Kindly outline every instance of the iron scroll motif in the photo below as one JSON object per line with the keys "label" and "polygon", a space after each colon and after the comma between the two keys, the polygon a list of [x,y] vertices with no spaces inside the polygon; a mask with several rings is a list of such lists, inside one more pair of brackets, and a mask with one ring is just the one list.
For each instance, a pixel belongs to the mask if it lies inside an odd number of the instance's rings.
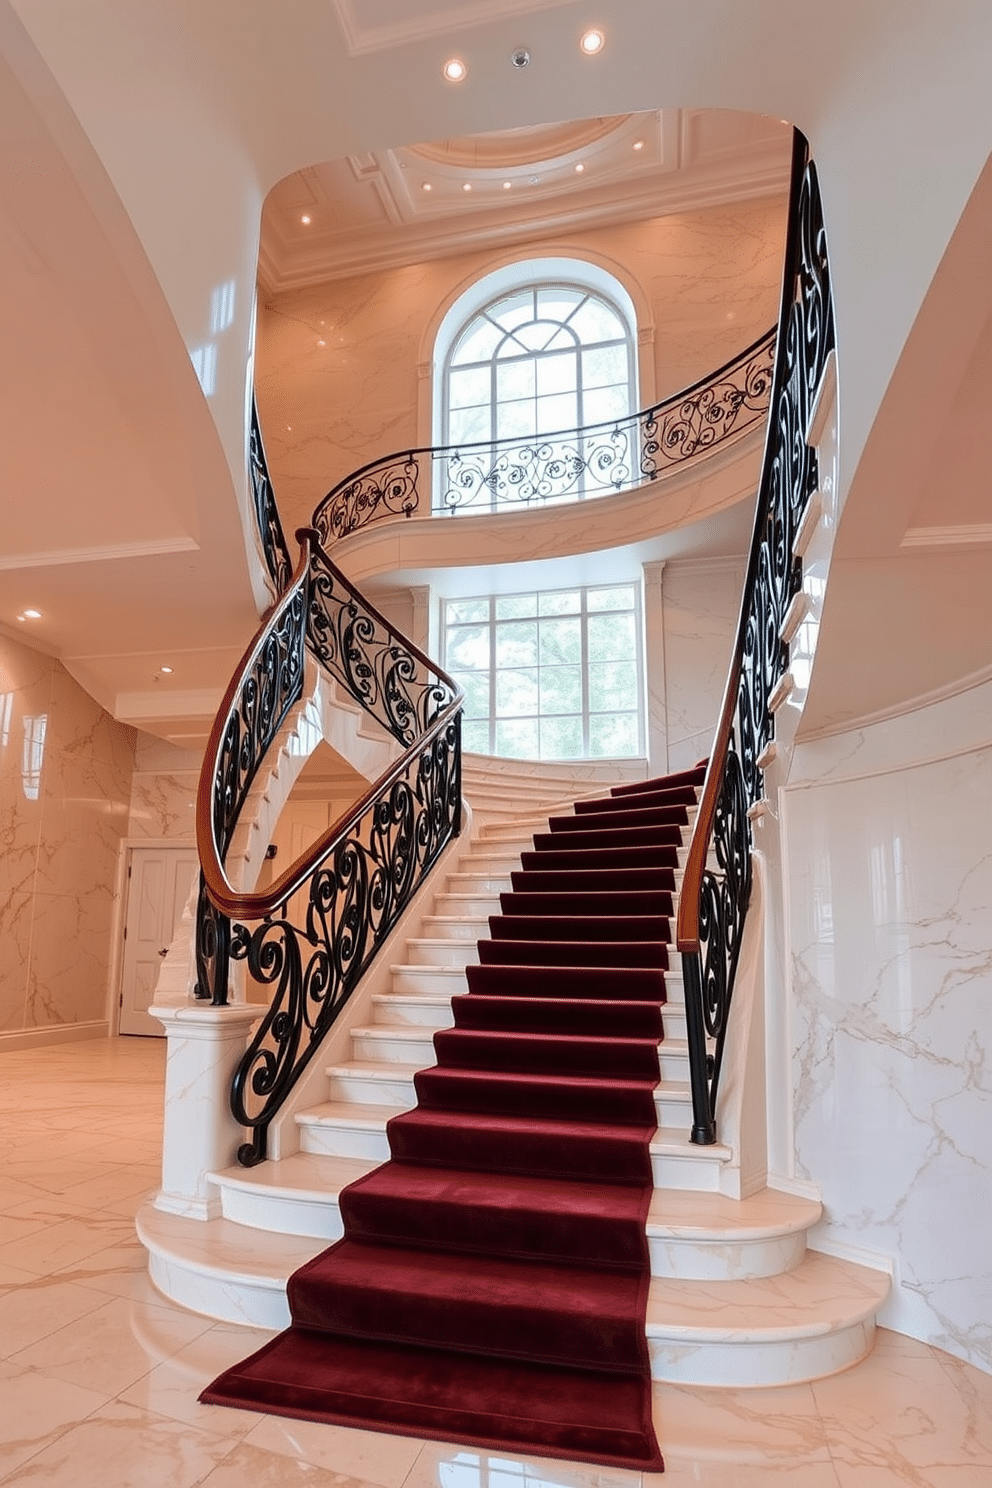
{"label": "iron scroll motif", "polygon": [[[710,836],[692,843],[689,856],[703,862],[697,902],[680,905],[678,941],[683,963],[693,1109],[692,1141],[706,1145],[716,1140],[716,1103],[729,1012],[752,883],[752,835],[749,811],[764,795],[762,755],[774,735],[771,693],[788,667],[788,646],[780,639],[787,609],[802,584],[801,562],[794,549],[797,530],[808,501],[818,485],[816,453],[806,442],[812,405],[835,340],[826,240],[816,174],[803,137],[795,132],[789,236],[769,427],[739,628],[717,740],[725,740],[724,749],[713,751],[695,829]],[[683,931],[695,917],[695,931]]]}
{"label": "iron scroll motif", "polygon": [[400,773],[392,772],[369,800],[325,838],[319,860],[301,889],[274,915],[254,927],[234,925],[231,956],[245,961],[252,980],[272,990],[269,1008],[235,1074],[230,1105],[236,1120],[250,1130],[252,1138],[237,1151],[240,1164],[250,1167],[265,1159],[269,1124],[400,916],[412,894],[460,823],[460,710],[453,704],[417,748],[404,756]]}
{"label": "iron scroll motif", "polygon": [[[240,685],[228,708],[219,748],[216,752],[210,795],[211,828],[218,855],[224,862],[243,806],[263,760],[292,706],[301,698],[303,691],[306,587],[299,582],[274,613],[241,676]],[[228,1001],[230,924],[209,898],[201,872],[195,933],[196,997],[222,1006]]]}
{"label": "iron scroll motif", "polygon": [[325,544],[380,521],[412,516],[422,505],[421,474],[428,471],[433,497],[428,503],[436,514],[482,513],[595,498],[634,489],[748,431],[767,417],[774,361],[775,333],[772,329],[722,368],[659,404],[621,420],[545,435],[427,448],[389,455],[359,470],[334,487],[316,509],[312,522]]}
{"label": "iron scroll motif", "polygon": [[253,500],[256,523],[265,564],[277,596],[282,595],[288,587],[292,576],[292,563],[274,496],[263,445],[256,404],[253,396],[251,405],[248,459],[248,471]]}
{"label": "iron scroll motif", "polygon": [[373,610],[328,562],[319,545],[314,544],[307,618],[307,645],[324,669],[337,679],[353,698],[406,748],[422,735],[454,697],[454,688],[415,657],[401,636]]}

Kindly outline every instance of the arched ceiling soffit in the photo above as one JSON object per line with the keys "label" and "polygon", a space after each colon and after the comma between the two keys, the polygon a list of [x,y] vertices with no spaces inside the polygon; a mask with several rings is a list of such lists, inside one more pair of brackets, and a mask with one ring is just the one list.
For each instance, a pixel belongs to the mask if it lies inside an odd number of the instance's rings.
{"label": "arched ceiling soffit", "polygon": [[507,246],[523,240],[786,192],[792,129],[780,119],[734,111],[672,109],[562,122],[380,150],[317,164],[284,178],[269,193],[263,213],[259,265],[260,285],[267,295],[375,269],[389,268],[483,247]]}

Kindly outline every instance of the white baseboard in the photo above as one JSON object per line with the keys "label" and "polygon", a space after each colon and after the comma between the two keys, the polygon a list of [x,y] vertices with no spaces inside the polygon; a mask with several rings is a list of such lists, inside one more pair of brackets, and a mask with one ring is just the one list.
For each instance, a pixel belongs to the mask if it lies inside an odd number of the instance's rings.
{"label": "white baseboard", "polygon": [[895,1285],[899,1283],[898,1266],[898,1258],[890,1254],[879,1252],[838,1240],[824,1233],[817,1233],[822,1227],[817,1225],[809,1233],[807,1239],[808,1249],[856,1264],[877,1271],[883,1272],[891,1276]]}
{"label": "white baseboard", "polygon": [[0,1033],[0,1052],[29,1047],[35,1047],[98,1039],[109,1038],[109,1025],[107,1019],[85,1022],[47,1026]]}
{"label": "white baseboard", "polygon": [[767,1188],[817,1202],[821,1201],[822,1197],[820,1186],[810,1181],[778,1174],[770,1173],[767,1178]]}

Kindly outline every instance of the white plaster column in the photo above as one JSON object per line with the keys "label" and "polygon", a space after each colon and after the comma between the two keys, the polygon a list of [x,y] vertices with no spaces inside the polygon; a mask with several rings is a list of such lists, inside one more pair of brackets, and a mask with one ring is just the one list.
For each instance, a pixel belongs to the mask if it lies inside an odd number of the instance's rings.
{"label": "white plaster column", "polygon": [[668,722],[663,589],[664,559],[642,564],[644,617],[646,695],[645,727],[649,777],[662,775],[668,771]]}
{"label": "white plaster column", "polygon": [[431,656],[435,656],[437,652],[430,649],[430,607],[431,591],[428,585],[410,586],[410,593],[412,601],[412,621],[411,638],[415,644]]}
{"label": "white plaster column", "polygon": [[156,1209],[206,1221],[220,1214],[220,1198],[207,1182],[207,1173],[231,1166],[245,1134],[230,1112],[229,1096],[234,1071],[246,1048],[250,1026],[258,1020],[261,1010],[255,1005],[233,1004],[222,1007],[187,1003],[153,1005],[147,1011],[164,1026],[168,1042],[165,1090],[162,1185],[154,1202]]}

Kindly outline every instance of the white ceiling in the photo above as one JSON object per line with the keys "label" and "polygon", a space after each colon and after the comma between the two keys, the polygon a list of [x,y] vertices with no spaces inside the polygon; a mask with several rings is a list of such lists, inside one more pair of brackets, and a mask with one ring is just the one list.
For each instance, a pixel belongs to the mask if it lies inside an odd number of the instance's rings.
{"label": "white ceiling", "polygon": [[727,110],[668,109],[533,126],[366,152],[310,166],[283,179],[268,193],[262,217],[258,280],[265,295],[353,274],[418,262],[483,245],[490,247],[551,230],[559,233],[783,192],[788,182],[791,128],[778,119]]}

